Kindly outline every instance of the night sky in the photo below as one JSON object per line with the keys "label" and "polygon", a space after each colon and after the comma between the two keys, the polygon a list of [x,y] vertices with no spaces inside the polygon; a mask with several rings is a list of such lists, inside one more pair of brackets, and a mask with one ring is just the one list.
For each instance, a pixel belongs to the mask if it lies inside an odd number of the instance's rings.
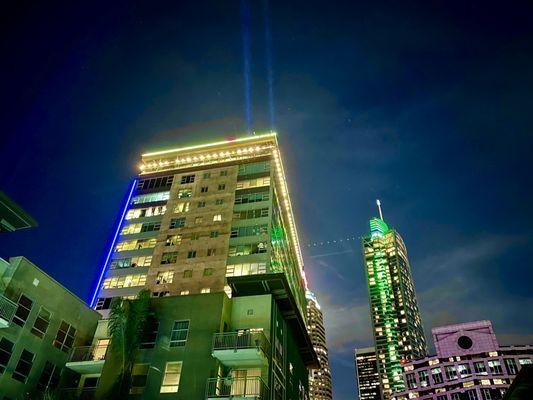
{"label": "night sky", "polygon": [[[372,344],[367,293],[359,241],[308,248],[307,243],[364,235],[369,218],[376,214],[375,199],[382,199],[385,221],[399,230],[407,245],[426,334],[440,324],[491,319],[502,344],[533,342],[532,291],[533,268],[531,151],[533,147],[533,31],[531,2],[443,1],[361,2],[304,1],[270,1],[276,121],[303,248],[308,278],[324,309],[336,400],[355,399],[353,348]],[[14,10],[3,7],[0,26],[1,76],[0,188],[22,205],[41,225],[36,229],[1,236],[0,257],[26,256],[82,298],[88,299],[119,209],[142,152],[178,144],[198,143],[245,132],[242,35],[240,1],[114,2],[19,3]],[[262,2],[250,1],[252,127],[258,132],[270,129]]]}

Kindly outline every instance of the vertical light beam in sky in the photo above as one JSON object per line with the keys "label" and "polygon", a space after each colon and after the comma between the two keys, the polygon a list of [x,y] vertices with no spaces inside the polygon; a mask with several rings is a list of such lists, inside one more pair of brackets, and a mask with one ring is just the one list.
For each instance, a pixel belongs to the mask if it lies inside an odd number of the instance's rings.
{"label": "vertical light beam in sky", "polygon": [[243,74],[244,80],[245,102],[246,126],[248,134],[252,132],[251,123],[251,104],[250,81],[250,13],[248,0],[241,0],[242,16],[242,26],[243,48]]}
{"label": "vertical light beam in sky", "polygon": [[272,42],[270,25],[269,6],[269,0],[263,0],[263,12],[264,24],[265,46],[265,52],[266,64],[267,76],[268,92],[269,108],[270,128],[275,131],[275,109],[274,105],[273,82],[272,55]]}

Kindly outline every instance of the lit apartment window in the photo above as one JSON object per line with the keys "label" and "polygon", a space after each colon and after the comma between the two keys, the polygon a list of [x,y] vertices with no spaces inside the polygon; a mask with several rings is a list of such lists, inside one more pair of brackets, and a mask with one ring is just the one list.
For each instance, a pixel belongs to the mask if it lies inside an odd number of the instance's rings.
{"label": "lit apartment window", "polygon": [[203,223],[203,217],[196,217],[194,222],[195,222],[196,225]]}
{"label": "lit apartment window", "polygon": [[235,227],[231,229],[230,237],[233,238],[237,237],[256,236],[268,233],[268,224],[260,224],[262,225],[257,225],[241,227]]}
{"label": "lit apartment window", "polygon": [[182,218],[175,218],[171,219],[170,225],[169,228],[171,229],[183,227],[185,226],[185,221],[186,221],[185,217],[180,217]]}
{"label": "lit apartment window", "polygon": [[223,184],[219,184],[218,186],[218,190],[220,191],[225,190],[226,186],[224,183]]}
{"label": "lit apartment window", "polygon": [[157,216],[162,215],[166,213],[166,205],[161,206],[157,206],[145,208],[132,209],[127,212],[125,219],[128,220],[146,217]]}
{"label": "lit apartment window", "polygon": [[502,374],[502,370],[500,361],[498,360],[489,360],[488,363],[489,369],[491,374],[496,375]]}
{"label": "lit apartment window", "polygon": [[168,200],[170,196],[170,192],[166,191],[167,192],[162,192],[140,195],[136,196],[132,198],[132,204],[141,204]]}
{"label": "lit apartment window", "polygon": [[252,179],[248,180],[238,181],[236,187],[237,190],[251,188],[255,187],[268,186],[270,185],[270,177],[261,177],[263,178]]}
{"label": "lit apartment window", "polygon": [[118,259],[112,260],[110,264],[110,269],[130,268],[139,267],[143,267],[150,266],[152,260],[152,256],[137,256],[139,257],[134,257]]}
{"label": "lit apartment window", "polygon": [[461,378],[471,375],[471,372],[469,364],[461,364],[456,367]]}
{"label": "lit apartment window", "polygon": [[174,271],[161,271],[160,273],[159,271],[156,279],[156,284],[168,284],[173,282]]}
{"label": "lit apartment window", "polygon": [[201,293],[203,294],[210,293],[211,291],[211,289],[209,288],[203,288],[202,290],[201,288]]}
{"label": "lit apartment window", "polygon": [[182,235],[178,234],[179,235],[171,235],[167,236],[166,243],[165,241],[165,246],[175,246],[180,244],[181,243]]}
{"label": "lit apartment window", "polygon": [[207,249],[207,256],[215,256],[216,254],[216,249],[214,248],[209,248],[211,249]]}
{"label": "lit apartment window", "polygon": [[223,199],[216,199],[215,204],[216,205],[222,205],[224,201]]}
{"label": "lit apartment window", "polygon": [[185,175],[181,177],[181,179],[180,183],[182,184],[193,183],[195,180],[195,176],[194,174],[192,175]]}
{"label": "lit apartment window", "polygon": [[191,278],[192,276],[193,271],[191,270],[184,270],[183,273],[183,278]]}
{"label": "lit apartment window", "polygon": [[180,292],[180,295],[189,295],[189,290],[184,290]]}
{"label": "lit apartment window", "polygon": [[186,345],[187,338],[189,329],[189,320],[182,320],[178,321],[175,321],[171,332],[170,341],[170,347],[182,347]]}
{"label": "lit apartment window", "polygon": [[49,326],[51,317],[51,313],[43,307],[41,306],[37,317],[31,330],[31,333],[40,338],[43,338]]}
{"label": "lit apartment window", "polygon": [[178,254],[178,252],[168,252],[162,254],[161,263],[162,264],[172,264],[177,262]]}
{"label": "lit apartment window", "polygon": [[125,241],[121,242],[116,245],[115,252],[128,251],[132,250],[136,250],[155,247],[156,243],[155,237],[150,239],[135,240],[129,241]]}
{"label": "lit apartment window", "polygon": [[167,362],[166,365],[162,384],[160,389],[160,393],[178,393],[181,372],[182,366],[182,362]]}
{"label": "lit apartment window", "polygon": [[187,256],[188,259],[195,258],[196,258],[196,252],[197,254],[196,250],[191,250],[193,251],[188,251]]}
{"label": "lit apartment window", "polygon": [[174,208],[174,213],[181,213],[188,212],[190,208],[190,202],[185,202],[181,203],[178,203]]}
{"label": "lit apartment window", "polygon": [[222,221],[222,215],[220,214],[215,214],[213,217],[213,221],[215,222],[219,222]]}
{"label": "lit apartment window", "polygon": [[131,384],[129,394],[142,394],[144,390],[146,385],[149,368],[149,364],[134,364],[131,375]]}
{"label": "lit apartment window", "polygon": [[0,374],[2,374],[5,370],[10,360],[13,351],[14,343],[5,338],[1,338],[0,341]]}
{"label": "lit apartment window", "polygon": [[203,272],[203,276],[211,276],[213,273],[213,268],[205,268]]}
{"label": "lit apartment window", "polygon": [[71,325],[64,321],[62,321],[59,328],[54,341],[53,340],[53,345],[57,348],[67,353],[71,350],[75,337],[76,333],[76,329]]}
{"label": "lit apartment window", "polygon": [[521,358],[519,359],[519,363],[522,367],[522,365],[528,365],[533,364],[533,360],[532,360],[528,358]]}
{"label": "lit apartment window", "polygon": [[262,242],[257,243],[247,244],[241,245],[229,246],[228,255],[229,257],[242,256],[254,254],[267,253],[267,246]]}
{"label": "lit apartment window", "polygon": [[228,171],[226,170],[221,170],[220,172],[220,176],[226,176],[228,175]]}
{"label": "lit apartment window", "polygon": [[182,189],[178,190],[178,198],[188,198],[192,196],[192,189],[188,188],[189,189]]}
{"label": "lit apartment window", "polygon": [[33,301],[27,297],[25,295],[21,294],[18,301],[18,306],[14,316],[13,317],[12,322],[22,327],[23,327],[31,311],[33,305]]}
{"label": "lit apartment window", "polygon": [[201,193],[207,193],[208,191],[208,187],[206,186],[202,187],[201,188]]}
{"label": "lit apartment window", "polygon": [[141,231],[142,225],[143,224],[140,223],[136,224],[130,224],[123,227],[121,231],[121,235],[126,235],[138,233]]}
{"label": "lit apartment window", "polygon": [[33,364],[34,358],[34,354],[25,349],[23,349],[18,362],[12,375],[12,378],[25,384],[30,372]]}
{"label": "lit apartment window", "polygon": [[146,282],[147,274],[133,274],[129,275],[112,277],[109,277],[104,280],[102,287],[104,289],[111,289],[129,287],[143,286]]}
{"label": "lit apartment window", "polygon": [[217,230],[214,230],[210,232],[210,238],[214,238],[218,237],[219,233]]}

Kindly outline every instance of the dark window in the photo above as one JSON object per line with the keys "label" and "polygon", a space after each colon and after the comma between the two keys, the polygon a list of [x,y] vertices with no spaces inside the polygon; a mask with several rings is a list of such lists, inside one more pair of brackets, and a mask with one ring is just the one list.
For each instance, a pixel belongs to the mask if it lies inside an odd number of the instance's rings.
{"label": "dark window", "polygon": [[96,388],[98,384],[99,377],[88,377],[87,379],[86,377],[83,385],[84,388]]}
{"label": "dark window", "polygon": [[172,184],[174,176],[165,176],[167,177],[152,178],[140,180],[137,185],[137,190],[144,190],[156,188],[170,188]]}
{"label": "dark window", "polygon": [[183,275],[184,278],[191,278],[192,276],[192,272],[194,271],[190,270],[184,270]]}
{"label": "dark window", "polygon": [[159,231],[161,226],[160,222],[152,222],[150,223],[146,223],[141,226],[141,232]]}
{"label": "dark window", "polygon": [[45,365],[42,372],[38,382],[37,381],[37,386],[43,394],[47,390],[51,390],[55,389],[58,385],[60,377],[60,368],[48,361],[46,361]]}
{"label": "dark window", "polygon": [[507,371],[509,375],[516,375],[518,371],[517,368],[515,360],[512,358],[506,358],[504,360]]}
{"label": "dark window", "polygon": [[21,382],[25,383],[28,377],[33,364],[34,354],[30,352],[25,349],[24,348],[18,362],[12,375],[13,379],[17,380]]}
{"label": "dark window", "polygon": [[221,190],[225,190],[226,186],[225,184],[219,184],[218,187],[219,192]]}
{"label": "dark window", "polygon": [[135,364],[132,369],[131,382],[130,394],[142,394],[146,385],[149,368],[149,364]]}
{"label": "dark window", "polygon": [[205,173],[203,175],[204,180],[205,179],[209,179],[211,177],[211,173],[209,172]]}
{"label": "dark window", "polygon": [[1,338],[0,341],[0,374],[4,372],[11,357],[14,345],[14,343],[5,338]]}
{"label": "dark window", "polygon": [[199,203],[198,201],[197,207],[200,208],[204,208],[206,204],[205,201],[200,201]]}
{"label": "dark window", "polygon": [[194,249],[193,251],[189,251],[187,255],[188,260],[189,259],[194,258],[196,258],[196,252]]}
{"label": "dark window", "polygon": [[181,177],[181,184],[192,183],[195,181],[195,175],[186,175]]}
{"label": "dark window", "polygon": [[182,227],[186,226],[185,225],[185,218],[183,217],[181,218],[177,218],[171,219],[170,225],[170,229]]}
{"label": "dark window", "polygon": [[220,176],[226,176],[228,175],[228,171],[226,170],[221,170],[220,172]]}
{"label": "dark window", "polygon": [[215,238],[218,237],[219,233],[217,230],[212,231],[210,232],[210,236],[211,238]]}
{"label": "dark window", "polygon": [[39,313],[31,330],[31,333],[40,338],[43,338],[48,328],[50,323],[51,313],[43,307],[40,307]]}
{"label": "dark window", "polygon": [[224,200],[222,199],[216,199],[215,203],[216,205],[220,205],[223,204]]}
{"label": "dark window", "polygon": [[12,321],[19,326],[23,327],[32,309],[33,301],[24,295],[22,294],[19,299],[18,303],[18,307],[16,311]]}
{"label": "dark window", "polygon": [[65,321],[62,321],[53,344],[55,347],[67,353],[70,351],[74,342],[76,331],[76,329]]}
{"label": "dark window", "polygon": [[156,343],[159,326],[159,323],[153,315],[149,315],[147,319],[143,331],[143,335],[142,333],[140,348],[145,349],[154,348]]}
{"label": "dark window", "polygon": [[238,212],[233,213],[233,218],[242,220],[245,219],[250,219],[263,217],[267,217],[269,214],[269,209],[267,208],[263,208],[259,209],[256,209]]}
{"label": "dark window", "polygon": [[257,192],[241,194],[237,194],[235,197],[235,204],[244,204],[257,202],[264,201],[268,201],[270,196],[269,195],[269,191],[260,191],[262,192]]}
{"label": "dark window", "polygon": [[201,193],[205,193],[208,192],[208,187],[201,187]]}
{"label": "dark window", "polygon": [[205,268],[203,274],[205,276],[211,276],[213,273],[213,268]]}
{"label": "dark window", "polygon": [[207,256],[215,256],[216,254],[216,249],[214,248],[210,248],[212,249],[207,249]]}
{"label": "dark window", "polygon": [[95,308],[95,310],[106,310],[110,308],[111,302],[113,298],[111,297],[107,298],[98,298]]}

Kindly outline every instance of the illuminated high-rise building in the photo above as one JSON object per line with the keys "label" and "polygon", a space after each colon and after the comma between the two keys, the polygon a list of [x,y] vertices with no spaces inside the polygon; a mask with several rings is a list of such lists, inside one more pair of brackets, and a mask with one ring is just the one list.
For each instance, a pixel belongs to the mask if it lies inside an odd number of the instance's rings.
{"label": "illuminated high-rise building", "polygon": [[427,352],[426,343],[405,244],[397,231],[388,227],[382,217],[381,208],[379,208],[380,217],[370,219],[370,234],[362,239],[365,268],[370,301],[370,307],[378,368],[383,397],[389,400],[393,392],[400,391],[405,388],[402,376],[402,364],[417,358],[425,356]]}
{"label": "illuminated high-rise building", "polygon": [[307,300],[307,323],[308,329],[314,349],[318,359],[319,368],[309,370],[309,388],[310,400],[332,400],[332,390],[331,373],[329,367],[328,350],[327,350],[325,329],[322,311],[314,293],[308,290],[306,293]]}
{"label": "illuminated high-rise building", "polygon": [[[308,397],[308,367],[317,368],[318,362],[307,328],[306,284],[297,232],[276,134],[269,133],[142,154],[139,176],[132,182],[92,298],[91,305],[105,317],[93,342],[97,349],[109,343],[106,321],[113,298],[132,299],[144,288],[151,292],[149,323],[143,336],[133,370],[131,393],[142,394],[147,398],[167,398],[164,393],[176,393],[180,398],[195,399],[252,398],[268,400]],[[73,364],[79,373],[90,370],[92,377],[98,376],[97,398],[107,398],[119,376],[121,358],[110,349],[103,364],[101,358],[95,364],[88,355],[90,366]]]}
{"label": "illuminated high-rise building", "polygon": [[358,390],[358,400],[381,400],[382,398],[381,394],[379,376],[375,348],[373,347],[366,348],[361,348],[355,349],[354,355],[355,363],[356,378]]}

